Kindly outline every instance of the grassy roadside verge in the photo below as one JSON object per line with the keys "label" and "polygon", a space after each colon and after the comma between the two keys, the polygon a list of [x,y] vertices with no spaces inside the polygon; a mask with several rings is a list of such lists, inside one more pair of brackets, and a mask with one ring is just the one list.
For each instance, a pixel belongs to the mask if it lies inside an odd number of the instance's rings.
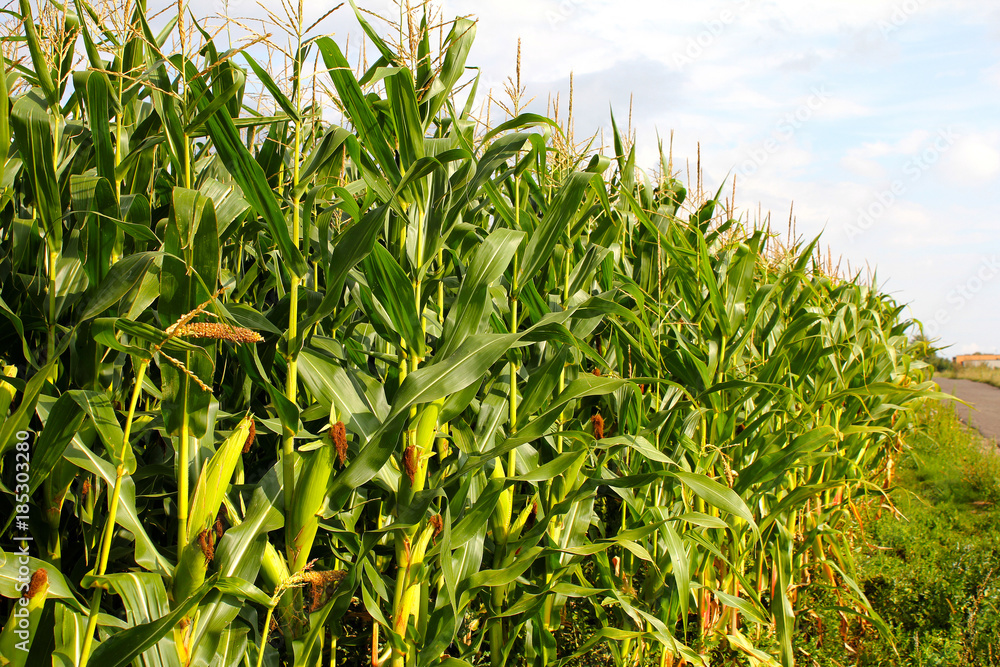
{"label": "grassy roadside verge", "polygon": [[974,381],[986,383],[996,387],[1000,387],[1000,369],[977,366],[978,367],[959,368],[955,368],[941,372],[941,376],[957,379],[966,379]]}
{"label": "grassy roadside verge", "polygon": [[834,611],[819,611],[831,602],[816,593],[814,612],[800,615],[801,642],[797,664],[919,667],[950,666],[990,667],[1000,664],[1000,456],[990,451],[991,444],[959,421],[951,404],[943,403],[925,407],[920,414],[921,427],[910,439],[911,448],[900,463],[897,485],[889,494],[895,513],[885,504],[873,503],[862,511],[864,540],[858,540],[858,564],[866,596],[891,629],[891,639],[880,636],[874,627],[853,617],[841,617]]}

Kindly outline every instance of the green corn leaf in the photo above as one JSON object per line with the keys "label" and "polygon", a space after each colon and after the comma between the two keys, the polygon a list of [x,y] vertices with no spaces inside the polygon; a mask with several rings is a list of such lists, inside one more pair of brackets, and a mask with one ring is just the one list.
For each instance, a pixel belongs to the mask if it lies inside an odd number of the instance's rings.
{"label": "green corn leaf", "polygon": [[391,105],[393,122],[400,155],[401,168],[405,172],[420,158],[424,157],[424,137],[425,129],[420,117],[417,105],[417,98],[410,70],[402,69],[385,79],[386,89]]}
{"label": "green corn leaf", "polygon": [[314,176],[326,165],[332,160],[343,154],[344,144],[350,142],[357,142],[352,134],[343,128],[332,126],[325,133],[319,143],[306,158],[301,167],[299,184],[295,192],[300,197],[307,191]]}
{"label": "green corn leaf", "polygon": [[86,87],[90,126],[94,141],[98,176],[106,179],[111,182],[115,182],[115,158],[111,135],[111,123],[110,84],[104,72],[94,72],[88,77]]}
{"label": "green corn leaf", "polygon": [[64,394],[52,405],[45,420],[45,425],[34,444],[32,460],[32,474],[28,493],[33,493],[49,475],[60,460],[68,444],[80,429],[86,416],[72,396]]}
{"label": "green corn leaf", "polygon": [[43,51],[43,46],[37,32],[29,0],[19,0],[20,13],[25,32],[25,38],[33,65],[32,72],[50,105],[57,108],[59,103],[59,94],[52,78],[52,74]]}
{"label": "green corn leaf", "polygon": [[[7,319],[21,341],[21,351],[31,367],[36,367],[36,363],[31,349],[29,349],[28,340],[24,334],[24,325],[20,317],[17,316],[6,302],[0,296],[0,313]],[[2,452],[2,441],[0,441],[0,452]]]}
{"label": "green corn leaf", "polygon": [[422,117],[430,119],[435,118],[452,96],[454,87],[465,73],[465,66],[467,58],[476,34],[476,22],[467,18],[457,18],[454,23],[446,39],[445,56],[437,77],[432,80],[430,88],[425,97],[426,110],[422,111]]}
{"label": "green corn leaf", "polygon": [[[188,149],[186,145],[187,139],[183,132],[183,126],[174,95],[174,87],[170,81],[165,64],[153,46],[156,42],[156,38],[147,22],[145,14],[137,5],[135,15],[139,20],[146,43],[143,53],[147,72],[152,84],[151,95],[154,107],[166,131],[165,135],[169,150],[167,154],[175,173],[180,179],[185,172],[184,156]],[[183,185],[183,180],[178,181]]]}
{"label": "green corn leaf", "polygon": [[488,289],[501,277],[513,258],[515,253],[525,237],[523,232],[503,229],[499,229],[487,236],[475,253],[463,280],[454,304],[448,313],[443,336],[446,342],[440,353],[445,356],[451,354],[471,335],[480,333],[490,314]]}
{"label": "green corn leaf", "polygon": [[183,601],[175,605],[170,612],[154,621],[144,623],[112,635],[98,646],[87,663],[88,667],[126,667],[138,656],[158,642],[169,633],[180,620],[188,615],[216,584],[216,578],[213,576]]}
{"label": "green corn leaf", "polygon": [[[159,314],[164,326],[168,326],[210,299],[218,280],[221,252],[213,202],[199,192],[175,187],[172,196],[173,207],[166,228],[160,274]],[[161,365],[163,397],[162,411],[167,431],[173,435],[179,433],[184,414],[190,418],[190,432],[197,437],[204,435],[207,428],[207,412],[211,397],[209,393],[197,386],[189,376],[165,360]],[[212,361],[216,344],[208,342],[202,345],[208,354],[186,354],[178,359],[207,386],[211,386],[214,369]]]}
{"label": "green corn leaf", "polygon": [[366,35],[378,49],[383,59],[388,62],[394,62],[398,57],[367,20],[364,13],[359,10],[354,0],[350,0],[351,7],[354,9],[355,16]]}
{"label": "green corn leaf", "polygon": [[[305,320],[302,330],[306,330],[332,313],[343,296],[344,283],[350,271],[370,253],[376,243],[377,236],[388,218],[389,206],[378,206],[369,211],[358,221],[348,227],[337,237],[327,278],[327,287],[326,292],[320,304]],[[296,350],[301,349],[302,339],[300,336],[297,340],[289,342],[289,347]]]}
{"label": "green corn leaf", "polygon": [[384,405],[372,400],[358,388],[347,371],[327,357],[309,348],[305,348],[299,358],[299,372],[303,382],[326,410],[332,414],[336,411],[348,430],[358,433],[365,440],[371,438],[381,425],[387,411]]}
{"label": "green corn leaf", "polygon": [[352,72],[351,66],[342,53],[338,45],[328,37],[321,37],[315,42],[320,52],[346,111],[358,134],[365,149],[371,153],[391,185],[395,186],[401,181],[401,175],[388,140]]}
{"label": "green corn leaf", "polygon": [[780,655],[782,667],[794,667],[793,639],[794,631],[794,612],[788,596],[792,565],[791,540],[786,537],[781,540],[787,544],[787,548],[775,543],[772,549],[772,567],[777,568],[777,581],[775,593],[771,606],[771,611],[775,619],[775,626],[777,638],[780,644]]}
{"label": "green corn leaf", "polygon": [[419,356],[423,354],[424,341],[416,308],[414,291],[406,274],[389,252],[381,244],[375,244],[361,265],[368,280],[368,285],[374,295],[388,314],[389,320],[386,324],[393,330],[399,333],[406,345],[406,349]]}
{"label": "green corn leaf", "polygon": [[[148,570],[169,576],[174,568],[159,552],[156,545],[148,535],[135,507],[135,482],[127,474],[122,480],[120,503],[117,515],[117,523],[132,534],[135,540],[134,550],[136,562]],[[88,448],[74,440],[63,456],[70,462],[84,470],[101,477],[108,488],[112,488],[116,479],[115,467],[95,454]]]}
{"label": "green corn leaf", "polygon": [[79,318],[80,322],[86,321],[99,315],[119,301],[142,281],[161,255],[154,252],[142,252],[129,255],[113,265],[107,275],[93,294]]}
{"label": "green corn leaf", "polygon": [[[26,175],[30,183],[40,221],[46,234],[46,242],[51,252],[60,252],[62,247],[62,207],[58,183],[55,172],[55,147],[51,124],[53,120],[47,112],[44,101],[33,91],[18,98],[13,105],[10,116],[11,126],[25,170]],[[21,0],[23,6],[28,0]]]}
{"label": "green corn leaf", "polygon": [[766,625],[767,621],[764,614],[753,605],[749,600],[735,596],[716,590],[714,594],[722,604],[739,610],[747,620],[762,625]]}
{"label": "green corn leaf", "polygon": [[[224,107],[228,110],[233,100],[238,98],[245,88],[245,76],[241,72],[237,76],[229,75],[230,80],[225,89],[219,91],[204,105],[200,108],[197,115],[185,126],[185,134],[193,134],[201,128],[208,118],[212,117],[220,108]],[[234,68],[226,70],[232,72],[239,72]],[[201,94],[209,94],[206,88]]]}
{"label": "green corn leaf", "polygon": [[544,216],[532,234],[525,249],[516,285],[523,286],[548,261],[557,243],[566,232],[567,228],[579,213],[579,208],[588,187],[594,175],[583,172],[573,172],[564,180]]}
{"label": "green corn leaf", "polygon": [[35,411],[39,396],[57,361],[52,360],[32,376],[28,381],[20,398],[20,403],[16,411],[5,420],[0,428],[0,458],[16,443],[15,437],[18,432],[26,429]]}
{"label": "green corn leaf", "polygon": [[[283,262],[296,276],[304,276],[308,269],[295,240],[291,238],[287,222],[280,208],[259,164],[254,160],[242,142],[225,105],[218,107],[205,122],[205,127],[211,138],[214,146],[229,173],[241,188],[243,195],[257,214],[263,218],[280,250]],[[204,95],[201,103],[203,109],[212,103],[209,95]]]}
{"label": "green corn leaf", "polygon": [[70,182],[72,208],[77,214],[81,236],[86,240],[83,244],[83,268],[91,285],[101,284],[110,269],[117,233],[115,221],[121,217],[116,196],[110,182],[104,177],[72,176]]}
{"label": "green corn leaf", "polygon": [[[412,406],[431,402],[463,389],[472,383],[482,379],[487,370],[513,345],[532,329],[517,334],[495,335],[489,334],[471,337],[451,355],[410,374],[399,388],[391,410],[383,425],[359,454],[335,479],[331,497],[337,499],[337,506],[343,501],[347,492],[362,485],[375,476],[395,450],[409,411]],[[567,313],[550,318],[545,324],[554,324],[566,318]]]}
{"label": "green corn leaf", "polygon": [[122,467],[129,476],[135,472],[137,463],[130,443],[124,442],[124,433],[118,421],[115,411],[107,394],[100,392],[75,390],[67,393],[87,415],[93,422],[112,463],[117,467]]}
{"label": "green corn leaf", "polygon": [[244,58],[250,66],[258,80],[265,88],[274,100],[289,117],[295,122],[299,122],[300,118],[293,105],[277,84],[273,80],[267,70],[260,66],[247,51],[243,50],[242,54]]}
{"label": "green corn leaf", "polygon": [[683,471],[675,471],[670,474],[678,479],[711,505],[739,517],[748,523],[755,532],[758,530],[752,514],[746,504],[735,491],[704,475]]}
{"label": "green corn leaf", "polygon": [[[170,613],[170,606],[162,576],[145,572],[131,572],[106,575],[102,577],[93,577],[93,580],[112,589],[121,599],[126,611],[130,627],[148,624]],[[170,665],[176,664],[177,648],[173,638],[169,632],[142,653],[142,661],[147,664]]]}
{"label": "green corn leaf", "polygon": [[486,133],[480,141],[481,145],[486,145],[495,137],[505,132],[516,129],[520,129],[540,125],[547,125],[553,128],[558,128],[558,124],[546,117],[533,113],[523,113],[498,125]]}

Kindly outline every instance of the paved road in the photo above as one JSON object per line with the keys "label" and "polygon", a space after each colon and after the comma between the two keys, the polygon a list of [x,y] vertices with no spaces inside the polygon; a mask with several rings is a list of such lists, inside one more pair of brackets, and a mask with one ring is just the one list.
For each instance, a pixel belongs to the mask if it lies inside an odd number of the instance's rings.
{"label": "paved road", "polygon": [[976,428],[984,435],[1000,442],[1000,389],[986,384],[967,380],[936,377],[935,381],[940,385],[943,392],[951,394],[975,407],[972,411],[961,403],[955,403],[958,414],[962,420]]}

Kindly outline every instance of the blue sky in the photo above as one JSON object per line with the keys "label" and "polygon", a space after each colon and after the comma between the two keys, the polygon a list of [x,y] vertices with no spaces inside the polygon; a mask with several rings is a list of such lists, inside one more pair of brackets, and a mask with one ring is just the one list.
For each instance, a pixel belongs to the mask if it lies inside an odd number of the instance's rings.
{"label": "blue sky", "polygon": [[[565,104],[571,71],[575,77],[574,113],[577,138],[610,128],[610,107],[622,125],[627,121],[630,95],[634,94],[632,119],[641,165],[655,165],[658,137],[674,132],[675,165],[694,164],[699,141],[707,190],[737,175],[737,205],[755,217],[759,202],[783,232],[793,200],[798,234],[808,239],[822,232],[824,243],[854,269],[876,269],[879,282],[925,324],[929,334],[952,346],[945,354],[1000,351],[1000,28],[1000,4],[967,0],[829,0],[806,3],[790,0],[644,1],[636,0],[447,0],[433,3],[445,16],[476,15],[479,25],[469,64],[480,67],[484,84],[497,94],[514,70],[517,39],[522,39],[522,82],[540,107],[558,92]],[[361,37],[347,5],[320,26],[356,49]],[[228,2],[230,15],[262,16],[260,8],[249,0]],[[307,22],[319,17],[336,3],[306,0]],[[191,5],[201,15],[224,11],[224,0]],[[398,12],[391,0],[361,4],[384,15]]]}

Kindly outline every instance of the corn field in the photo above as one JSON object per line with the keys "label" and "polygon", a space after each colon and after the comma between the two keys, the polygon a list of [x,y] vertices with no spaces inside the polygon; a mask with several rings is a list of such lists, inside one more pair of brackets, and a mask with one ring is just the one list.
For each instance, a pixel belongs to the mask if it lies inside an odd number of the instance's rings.
{"label": "corn field", "polygon": [[[922,365],[912,360],[901,306],[865,281],[826,270],[815,243],[784,243],[715,196],[684,187],[668,154],[654,176],[637,169],[633,137],[616,126],[610,148],[574,145],[570,124],[525,111],[517,80],[504,118],[488,126],[476,117],[477,86],[468,56],[477,26],[468,18],[439,22],[417,9],[401,16],[396,35],[353,8],[378,60],[356,66],[336,39],[313,33],[290,4],[283,68],[255,59],[253,46],[222,46],[190,13],[178,12],[154,31],[142,0],[106,7],[78,0],[36,6],[23,0],[8,8],[2,61],[0,241],[2,518],[0,665],[75,666],[564,665],[598,653],[614,666],[705,664],[720,646],[753,665],[794,665],[798,588],[831,586],[843,615],[881,626],[856,582],[852,536],[859,503],[879,498],[901,448],[911,406],[930,393]],[[584,636],[572,646],[560,640],[569,625]]]}

